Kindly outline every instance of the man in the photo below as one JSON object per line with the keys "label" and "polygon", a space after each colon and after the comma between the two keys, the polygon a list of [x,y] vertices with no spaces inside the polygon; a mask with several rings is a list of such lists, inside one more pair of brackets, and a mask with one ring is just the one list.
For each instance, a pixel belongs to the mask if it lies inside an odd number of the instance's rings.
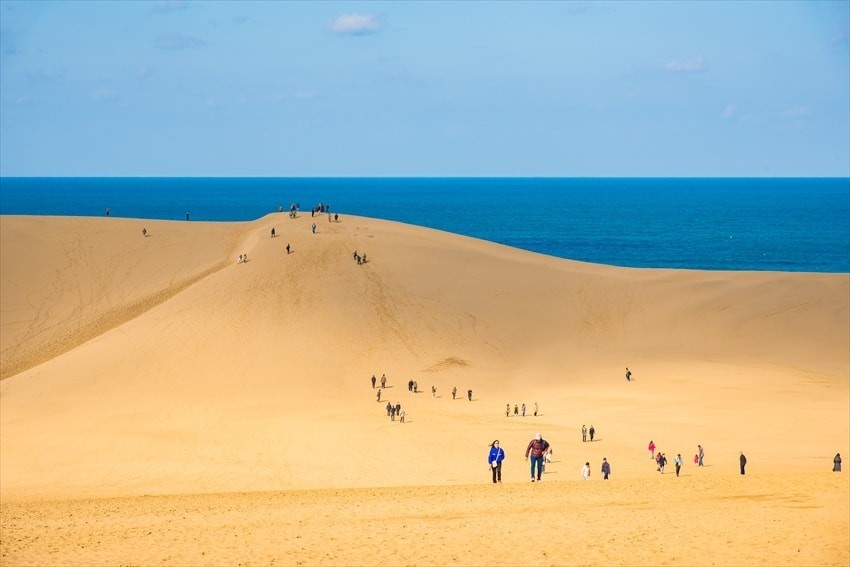
{"label": "man", "polygon": [[680,453],[674,458],[675,470],[676,475],[678,478],[680,474],[680,470],[683,463],[683,459]]}
{"label": "man", "polygon": [[586,442],[587,438],[587,429],[585,425],[582,425],[581,433],[582,435],[582,442]]}
{"label": "man", "polygon": [[593,442],[595,434],[595,429],[593,425],[590,426],[589,431],[590,442]]}
{"label": "man", "polygon": [[740,452],[739,460],[740,462],[740,473],[741,475],[745,475],[745,468],[747,461],[747,460],[743,452]]}
{"label": "man", "polygon": [[603,457],[603,463],[602,461],[601,471],[603,476],[603,480],[608,480],[611,471],[610,466],[610,465],[605,457]]}
{"label": "man", "polygon": [[590,475],[591,475],[589,462],[586,462],[581,471],[581,475],[584,481],[590,480],[589,479]]}
{"label": "man", "polygon": [[542,469],[544,457],[549,449],[549,443],[543,439],[541,433],[538,432],[530,442],[525,453],[525,458],[528,462],[530,455],[531,459],[530,463],[531,481],[541,481]]}
{"label": "man", "polygon": [[631,374],[632,374],[628,367],[626,367],[626,372],[625,377],[628,383],[629,380],[630,382]]}
{"label": "man", "polygon": [[698,454],[697,452],[698,458],[698,465],[699,467],[703,467],[703,463],[704,451],[701,445],[698,445]]}

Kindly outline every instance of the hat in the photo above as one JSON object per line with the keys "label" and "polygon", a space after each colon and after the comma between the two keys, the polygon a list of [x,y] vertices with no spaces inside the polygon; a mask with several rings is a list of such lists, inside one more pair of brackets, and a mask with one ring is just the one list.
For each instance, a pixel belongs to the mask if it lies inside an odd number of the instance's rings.
{"label": "hat", "polygon": [[541,440],[542,438],[542,436],[540,432],[536,433],[534,439],[537,440]]}

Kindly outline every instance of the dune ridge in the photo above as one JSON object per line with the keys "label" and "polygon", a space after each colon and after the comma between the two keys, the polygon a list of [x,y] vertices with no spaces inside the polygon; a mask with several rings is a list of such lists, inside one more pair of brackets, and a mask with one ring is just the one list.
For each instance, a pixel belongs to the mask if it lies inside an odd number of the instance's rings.
{"label": "dune ridge", "polygon": [[[55,548],[67,554],[69,564],[180,563],[353,564],[380,562],[423,564],[514,564],[525,556],[508,552],[503,562],[486,560],[485,541],[496,530],[510,529],[517,547],[527,537],[541,546],[571,530],[572,510],[597,506],[642,530],[578,552],[559,547],[531,564],[794,563],[847,565],[850,518],[847,475],[828,473],[835,452],[850,456],[850,274],[743,273],[618,268],[562,260],[443,232],[361,217],[328,218],[272,214],[248,223],[197,223],[108,218],[0,217],[0,489],[3,554],[14,564],[36,564]],[[285,525],[287,535],[224,549],[206,537],[164,556],[149,553],[131,518],[152,516],[149,529],[169,542],[170,523],[214,499],[225,517],[193,524],[197,533],[220,536],[225,524],[238,527],[235,537],[264,532],[246,501],[268,500],[293,515],[302,504],[295,494],[332,501],[340,511],[361,505],[372,520],[388,527],[381,541],[359,538],[343,519]],[[89,517],[116,499],[122,503],[91,533],[76,525],[74,537],[33,544],[42,517],[65,527],[55,510]],[[680,451],[688,463],[698,443],[706,447],[708,467],[687,467],[679,489],[656,471],[645,449],[650,438],[671,457]],[[557,456],[540,487],[530,484],[522,452],[537,430],[550,440]],[[588,460],[596,472],[604,455],[615,468],[612,483],[583,496],[578,470]],[[493,487],[486,469],[486,446],[497,437],[506,451],[505,484]],[[409,527],[445,543],[425,552],[410,551]],[[541,518],[522,526],[532,487],[543,493]],[[599,539],[611,527],[604,512],[578,518]],[[782,525],[758,525],[758,502],[773,502]],[[698,499],[705,489],[712,520],[697,520],[684,501]],[[408,423],[392,422],[383,408],[387,401],[403,404]],[[368,379],[385,373],[390,381],[379,403]],[[751,460],[747,477],[737,475],[737,455],[743,449]],[[596,425],[598,442],[582,443],[580,425]],[[89,536],[113,543],[70,551]],[[528,415],[505,417],[505,405],[524,404]],[[643,547],[648,540],[675,552],[663,557]],[[328,532],[345,544],[323,553]],[[809,545],[786,535],[795,529],[809,534]],[[655,527],[641,519],[647,514],[665,518]],[[423,510],[413,524],[406,523],[407,510]],[[742,532],[736,532],[736,516],[749,518]],[[364,265],[354,263],[354,250],[368,255]],[[407,391],[408,380],[417,380],[421,394]],[[451,499],[461,499],[469,512],[455,510]],[[627,365],[634,371],[631,384],[622,378]],[[449,501],[426,497],[432,493],[453,495]],[[382,505],[398,498],[401,512]],[[707,555],[688,554],[695,544]]]}

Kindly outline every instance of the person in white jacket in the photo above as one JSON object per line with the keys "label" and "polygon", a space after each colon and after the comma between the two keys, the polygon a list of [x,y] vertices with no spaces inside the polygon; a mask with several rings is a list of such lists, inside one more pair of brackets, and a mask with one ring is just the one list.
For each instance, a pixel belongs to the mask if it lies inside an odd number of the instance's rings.
{"label": "person in white jacket", "polygon": [[584,466],[581,471],[581,473],[583,480],[589,480],[591,473],[589,462],[586,462]]}

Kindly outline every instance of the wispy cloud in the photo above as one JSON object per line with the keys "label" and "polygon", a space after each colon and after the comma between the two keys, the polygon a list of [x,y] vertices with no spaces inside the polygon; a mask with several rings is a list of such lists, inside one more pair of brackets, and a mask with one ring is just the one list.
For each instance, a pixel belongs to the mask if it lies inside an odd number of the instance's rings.
{"label": "wispy cloud", "polygon": [[799,106],[789,107],[779,110],[779,117],[786,120],[798,120],[808,118],[811,114],[810,109],[804,105]]}
{"label": "wispy cloud", "polygon": [[153,8],[152,12],[162,14],[176,12],[188,8],[188,4],[187,0],[169,0],[156,4]]}
{"label": "wispy cloud", "polygon": [[675,59],[669,62],[665,66],[667,70],[674,72],[699,72],[707,70],[707,62],[702,54],[697,57],[692,59]]}
{"label": "wispy cloud", "polygon": [[383,27],[383,19],[378,16],[371,14],[355,14],[344,14],[329,23],[329,29],[334,33],[344,35],[364,35],[378,33]]}
{"label": "wispy cloud", "polygon": [[108,102],[113,101],[118,99],[119,97],[118,93],[114,89],[106,88],[95,89],[91,94],[91,97],[94,102]]}
{"label": "wispy cloud", "polygon": [[721,118],[728,121],[734,118],[736,114],[736,107],[731,104],[727,104],[721,113]]}
{"label": "wispy cloud", "polygon": [[205,44],[203,41],[196,38],[175,33],[160,34],[155,41],[155,45],[161,49],[178,50],[190,49],[200,47]]}

